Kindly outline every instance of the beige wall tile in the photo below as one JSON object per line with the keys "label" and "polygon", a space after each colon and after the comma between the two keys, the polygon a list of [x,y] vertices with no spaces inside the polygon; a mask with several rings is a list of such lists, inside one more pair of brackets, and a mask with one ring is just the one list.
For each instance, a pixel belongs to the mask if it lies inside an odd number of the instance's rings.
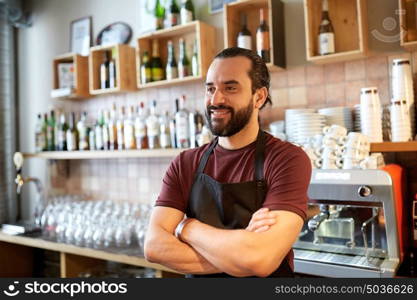
{"label": "beige wall tile", "polygon": [[287,71],[288,75],[288,86],[291,87],[297,86],[301,86],[305,85],[305,68],[303,65],[302,67],[298,67],[292,68]]}
{"label": "beige wall tile", "polygon": [[271,92],[271,96],[272,102],[274,107],[287,107],[288,105],[288,89],[286,88],[280,88],[278,89],[273,89],[269,92]]}
{"label": "beige wall tile", "polygon": [[365,80],[354,80],[356,81],[351,81],[345,82],[346,105],[351,106],[355,105],[360,103],[360,92],[361,88],[365,87],[366,83]]}
{"label": "beige wall tile", "polygon": [[324,66],[324,74],[325,82],[328,83],[339,83],[344,81],[345,79],[345,68],[344,63],[332,63],[334,64],[329,64]]}
{"label": "beige wall tile", "polygon": [[306,67],[306,84],[309,85],[319,85],[324,83],[324,66],[322,65],[310,65]]}
{"label": "beige wall tile", "polygon": [[382,78],[386,78],[388,75],[388,60],[386,56],[377,56],[375,57],[371,57],[367,59],[366,60],[366,78],[369,79]]}
{"label": "beige wall tile", "polygon": [[271,87],[276,88],[283,88],[288,86],[288,72],[286,71],[282,71],[278,72],[273,72],[270,74],[271,78]]}
{"label": "beige wall tile", "polygon": [[344,82],[340,83],[328,84],[326,86],[326,104],[330,106],[334,106],[343,105],[345,104],[345,86]]}
{"label": "beige wall tile", "polygon": [[316,85],[312,86],[308,86],[306,91],[307,95],[307,101],[309,106],[314,106],[323,105],[326,103],[326,99],[325,86],[323,85]]}
{"label": "beige wall tile", "polygon": [[300,87],[293,87],[288,89],[288,93],[289,105],[290,107],[294,107],[307,105],[306,87],[304,86]]}
{"label": "beige wall tile", "polygon": [[361,80],[365,79],[366,74],[365,69],[365,60],[361,59],[360,60],[356,60],[347,62],[345,64],[345,77],[346,81],[357,80]]}

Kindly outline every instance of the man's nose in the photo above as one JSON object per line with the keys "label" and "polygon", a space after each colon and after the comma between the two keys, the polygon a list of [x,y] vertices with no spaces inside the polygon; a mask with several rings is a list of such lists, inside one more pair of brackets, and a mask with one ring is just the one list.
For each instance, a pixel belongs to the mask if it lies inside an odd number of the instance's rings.
{"label": "man's nose", "polygon": [[216,89],[216,90],[212,96],[211,99],[210,104],[214,106],[215,106],[226,103],[225,102],[225,97],[223,93],[218,89]]}

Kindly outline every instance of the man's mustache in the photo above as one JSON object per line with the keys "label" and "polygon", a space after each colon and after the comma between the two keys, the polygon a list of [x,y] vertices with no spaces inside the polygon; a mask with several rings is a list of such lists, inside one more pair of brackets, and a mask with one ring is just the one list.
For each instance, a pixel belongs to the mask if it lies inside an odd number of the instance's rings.
{"label": "man's mustache", "polygon": [[210,113],[214,110],[221,109],[225,109],[230,111],[233,112],[233,108],[229,106],[223,105],[213,106],[215,105],[209,105],[211,106],[207,106],[207,112]]}

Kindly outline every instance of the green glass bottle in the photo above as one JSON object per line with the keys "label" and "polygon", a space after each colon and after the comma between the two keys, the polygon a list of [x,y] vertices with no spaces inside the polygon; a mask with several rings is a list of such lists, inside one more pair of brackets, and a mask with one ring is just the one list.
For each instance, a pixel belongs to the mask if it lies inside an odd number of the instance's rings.
{"label": "green glass bottle", "polygon": [[178,65],[178,70],[179,78],[183,78],[190,75],[190,63],[187,57],[186,53],[186,49],[185,40],[182,38],[181,37],[179,41],[180,53],[180,57]]}
{"label": "green glass bottle", "polygon": [[55,113],[52,109],[51,111],[48,119],[47,132],[47,147],[48,151],[54,151],[55,149],[55,125],[56,127]]}
{"label": "green glass bottle", "polygon": [[182,0],[181,11],[180,10],[181,20],[181,24],[185,24],[191,22],[195,20],[195,12],[193,2],[190,0]]}
{"label": "green glass bottle", "polygon": [[175,58],[175,54],[173,44],[171,40],[169,40],[167,45],[168,49],[168,55],[166,69],[166,78],[167,80],[171,80],[177,78],[178,76],[178,72],[177,63]]}
{"label": "green glass bottle", "polygon": [[160,57],[159,48],[159,44],[158,40],[153,40],[152,43],[152,52],[151,65],[152,81],[156,81],[163,80],[164,78],[164,72],[161,58]]}
{"label": "green glass bottle", "polygon": [[175,0],[171,0],[170,2],[169,9],[167,16],[166,22],[166,26],[169,27],[175,26],[179,24],[180,20],[180,11],[178,6]]}
{"label": "green glass bottle", "polygon": [[148,83],[152,81],[152,75],[151,64],[148,51],[145,51],[142,58],[142,63],[140,69],[141,79],[141,83],[143,84]]}
{"label": "green glass bottle", "polygon": [[155,26],[156,30],[163,29],[164,27],[165,9],[163,5],[161,5],[160,0],[156,0],[155,5],[154,12],[155,22]]}
{"label": "green glass bottle", "polygon": [[192,75],[194,76],[198,76],[199,74],[199,67],[198,50],[198,44],[197,39],[195,39],[194,48],[193,48],[192,65]]}

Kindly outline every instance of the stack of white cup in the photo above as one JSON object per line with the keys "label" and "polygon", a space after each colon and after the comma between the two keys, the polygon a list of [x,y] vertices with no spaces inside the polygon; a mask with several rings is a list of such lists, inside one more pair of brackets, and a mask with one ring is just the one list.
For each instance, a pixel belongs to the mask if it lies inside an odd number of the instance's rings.
{"label": "stack of white cup", "polygon": [[340,160],[342,153],[341,141],[342,141],[345,136],[346,138],[347,130],[345,127],[337,125],[331,125],[333,126],[328,126],[323,129],[324,136],[322,140],[322,147],[317,150],[316,154],[320,156],[315,162],[315,167],[323,169],[338,169],[342,166]]}
{"label": "stack of white cup", "polygon": [[412,128],[410,122],[409,106],[405,100],[401,101],[391,102],[390,110],[391,130],[391,140],[394,142],[402,142],[412,140]]}
{"label": "stack of white cup", "polygon": [[370,146],[369,138],[361,133],[355,132],[351,132],[346,136],[341,138],[339,141],[343,146],[342,151],[342,158],[340,162],[343,169],[357,169],[361,168],[361,161],[365,159],[365,158],[369,156]]}
{"label": "stack of white cup", "polygon": [[409,113],[411,129],[412,136],[415,132],[415,111],[414,98],[413,81],[411,68],[409,59],[394,59],[392,65],[392,98],[391,102],[393,103],[405,100],[407,104]]}
{"label": "stack of white cup", "polygon": [[382,110],[377,88],[373,87],[361,88],[360,104],[360,108],[361,130],[363,134],[368,136],[371,142],[383,142],[382,121]]}

